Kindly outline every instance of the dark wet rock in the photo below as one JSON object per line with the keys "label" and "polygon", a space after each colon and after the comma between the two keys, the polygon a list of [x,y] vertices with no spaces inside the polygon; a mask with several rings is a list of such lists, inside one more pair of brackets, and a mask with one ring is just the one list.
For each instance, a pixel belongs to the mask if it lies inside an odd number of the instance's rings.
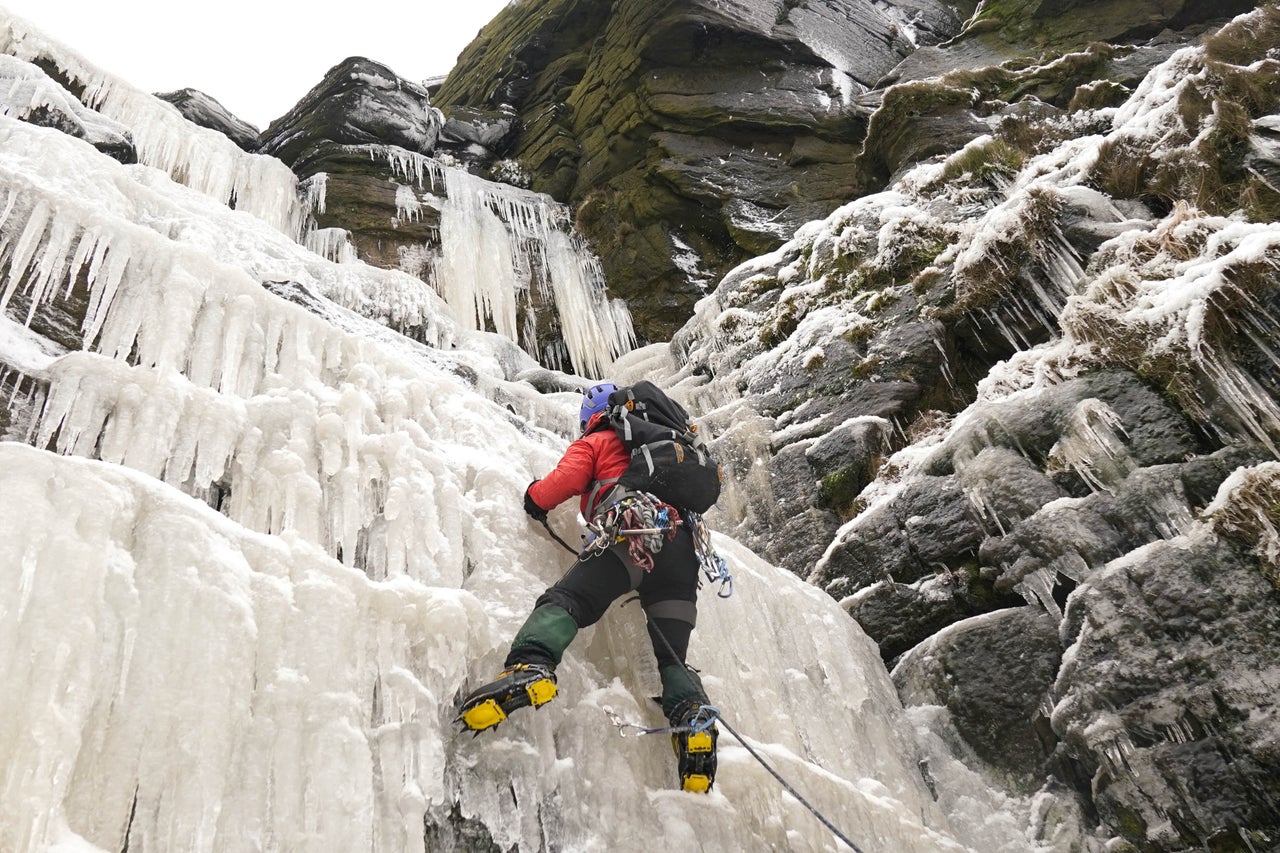
{"label": "dark wet rock", "polygon": [[1280,593],[1265,581],[1256,560],[1210,537],[1191,542],[1152,546],[1091,577],[1070,599],[1062,634],[1072,649],[1054,686],[1053,728],[1061,739],[1060,754],[1091,779],[1094,803],[1104,821],[1140,849],[1264,849],[1280,837],[1280,725],[1274,712],[1280,656],[1274,640],[1280,630]]}
{"label": "dark wet rock", "polygon": [[48,394],[48,383],[46,379],[27,376],[19,369],[0,358],[0,391],[6,404],[0,407],[0,441],[16,441],[31,443],[39,424],[39,417]]}
{"label": "dark wet rock", "polygon": [[258,129],[235,116],[214,98],[196,89],[186,88],[166,93],[159,93],[155,96],[172,104],[190,121],[200,126],[221,132],[247,152],[256,152],[258,145]]}
{"label": "dark wet rock", "polygon": [[990,530],[1005,530],[1032,516],[1048,503],[1064,495],[1062,490],[1044,472],[1021,453],[1007,447],[993,446],[984,448],[958,467],[957,478],[968,499],[984,525]]}
{"label": "dark wet rock", "polygon": [[1141,42],[1158,36],[1165,30],[1175,31],[1213,21],[1223,21],[1254,8],[1253,0],[1222,0],[1213,4],[1194,0],[1050,0],[998,0],[983,4],[981,13],[972,21],[957,43],[973,40],[986,43],[991,50],[1026,50],[1032,46],[1061,52],[1081,49],[1092,42]]}
{"label": "dark wet rock", "polygon": [[814,574],[814,581],[836,596],[847,595],[884,579],[902,583],[910,583],[938,573],[939,569],[959,568],[972,561],[986,534],[969,504],[959,481],[954,476],[914,478],[890,501],[862,513],[851,527],[845,529],[824,557]]}
{"label": "dark wet rock", "polygon": [[1014,449],[1027,458],[1041,462],[1048,460],[1055,446],[1071,426],[1073,418],[1090,418],[1088,400],[1098,400],[1114,413],[1125,436],[1125,447],[1139,465],[1147,465],[1184,458],[1204,445],[1190,421],[1168,400],[1131,372],[1122,370],[1103,370],[1044,389],[1035,405],[998,407],[966,421],[965,428],[931,458],[930,467],[937,471],[952,471],[957,457],[970,458],[989,445]]}
{"label": "dark wet rock", "polygon": [[1153,224],[1154,216],[1140,204],[1118,202],[1097,191],[1086,188],[1081,188],[1071,194],[1064,205],[1061,215],[1061,225],[1063,236],[1082,257],[1089,257],[1106,241],[1132,230],[1148,230]]}
{"label": "dark wet rock", "polygon": [[386,66],[360,57],[351,57],[331,68],[319,84],[283,116],[273,121],[261,136],[260,151],[277,157],[291,166],[314,144],[326,141],[346,145],[391,145],[416,153],[428,153],[433,150],[443,125],[443,116],[431,107],[427,90],[420,85],[400,78]]}
{"label": "dark wet rock", "polygon": [[89,306],[89,288],[83,270],[74,283],[63,292],[58,299],[39,302],[32,311],[30,294],[20,289],[15,291],[4,308],[4,316],[27,327],[36,335],[49,341],[55,347],[70,351],[78,351],[85,347],[85,321]]}
{"label": "dark wet rock", "polygon": [[[913,476],[890,500],[866,511],[842,531],[814,573],[813,580],[837,596],[847,596],[887,578],[906,584],[937,574],[973,570],[984,581],[988,605],[1013,592],[1046,603],[1057,583],[1075,578],[1130,550],[1174,534],[1191,520],[1191,507],[1202,506],[1229,470],[1227,459],[1253,458],[1242,449],[1209,457],[1190,423],[1164,399],[1126,371],[1105,371],[1045,389],[1034,402],[998,406],[972,416],[932,456],[922,470],[934,474]],[[1102,429],[1101,412],[1114,414],[1117,443],[1109,454],[1094,446],[1083,468],[1069,463],[1080,430]],[[956,605],[956,614],[981,603],[968,600]]]}
{"label": "dark wet rock", "polygon": [[504,853],[503,848],[495,842],[489,829],[482,821],[463,816],[459,803],[453,803],[447,811],[442,807],[436,807],[424,815],[424,838],[427,850],[454,850],[472,853]]}
{"label": "dark wet rock", "polygon": [[1025,605],[1025,600],[1016,594],[996,592],[989,582],[972,569],[968,567],[935,575],[928,575],[911,584],[881,581],[844,601],[845,606],[869,637],[876,641],[886,662],[891,665],[905,653],[948,626],[968,618],[998,609]]}
{"label": "dark wet rock", "polygon": [[1059,667],[1062,652],[1056,619],[1037,608],[1021,607],[1002,610],[956,624],[903,657],[892,674],[905,705],[938,705],[946,708],[951,722],[964,742],[1011,790],[1031,795],[1042,786],[1046,762],[1054,747],[1052,735],[1042,713]]}
{"label": "dark wet rock", "polygon": [[853,0],[808,5],[772,0],[657,5],[636,0],[605,4],[563,0],[544,0],[505,9],[464,53],[436,95],[443,110],[515,108],[521,119],[508,154],[531,174],[532,186],[576,207],[579,226],[600,254],[611,289],[628,301],[643,340],[664,340],[683,323],[703,288],[746,257],[776,247],[798,225],[828,212],[851,195],[857,182],[853,156],[869,111],[856,98],[912,50],[901,31],[909,19],[921,43],[937,42],[956,32],[959,21],[947,7],[925,0],[894,8]]}
{"label": "dark wet rock", "polygon": [[438,139],[438,147],[442,150],[452,152],[459,160],[491,161],[496,156],[505,153],[509,139],[514,130],[518,118],[510,107],[489,110],[463,107],[453,108],[445,120]]}
{"label": "dark wet rock", "polygon": [[975,90],[961,85],[947,85],[933,80],[896,86],[885,92],[880,109],[873,115],[859,164],[859,175],[864,189],[883,187],[894,174],[906,167],[933,157],[958,151],[975,138],[992,131],[992,123],[975,112]]}

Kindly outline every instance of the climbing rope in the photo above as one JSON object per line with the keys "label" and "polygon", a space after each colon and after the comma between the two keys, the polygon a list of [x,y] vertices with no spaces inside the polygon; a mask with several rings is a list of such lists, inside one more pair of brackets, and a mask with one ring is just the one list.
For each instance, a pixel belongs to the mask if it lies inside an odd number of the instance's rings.
{"label": "climbing rope", "polygon": [[782,776],[725,720],[719,709],[712,706],[703,706],[709,713],[694,726],[644,727],[624,720],[610,708],[604,708],[604,712],[611,722],[619,731],[621,737],[684,732],[696,733],[705,730],[718,721],[747,751],[764,768],[802,805],[807,809],[834,835],[856,853],[864,852],[842,832],[824,815],[806,799]]}
{"label": "climbing rope", "polygon": [[815,816],[821,823],[841,841],[857,853],[862,853],[861,849],[855,844],[815,807],[810,803],[751,747],[743,737],[724,720],[722,716],[718,720],[730,734],[799,802]]}

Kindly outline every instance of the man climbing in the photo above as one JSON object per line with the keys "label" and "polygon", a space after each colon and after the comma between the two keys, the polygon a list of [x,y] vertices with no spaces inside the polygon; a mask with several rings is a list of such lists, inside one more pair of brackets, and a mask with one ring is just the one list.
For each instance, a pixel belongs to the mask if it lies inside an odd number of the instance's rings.
{"label": "man climbing", "polygon": [[[670,722],[682,788],[706,792],[712,785],[716,767],[714,714],[698,675],[684,664],[696,618],[699,559],[689,524],[680,522],[680,508],[655,502],[618,482],[632,463],[632,454],[609,419],[610,395],[619,390],[611,383],[600,383],[585,391],[580,408],[581,436],[571,444],[558,464],[545,478],[531,482],[524,495],[525,512],[544,524],[549,511],[573,496],[580,496],[581,515],[601,529],[605,516],[616,522],[593,547],[590,543],[564,576],[538,597],[535,607],[513,640],[499,678],[473,692],[462,704],[460,720],[476,732],[498,725],[516,708],[543,705],[557,695],[555,668],[578,631],[597,622],[612,602],[628,592],[636,591],[648,623],[648,633],[660,670],[663,710]],[[617,534],[618,508],[626,508],[631,525],[643,510],[649,525],[657,515],[669,523],[663,535],[635,541],[636,534]],[[646,382],[667,404],[671,401]],[[683,409],[671,404],[686,419]]]}

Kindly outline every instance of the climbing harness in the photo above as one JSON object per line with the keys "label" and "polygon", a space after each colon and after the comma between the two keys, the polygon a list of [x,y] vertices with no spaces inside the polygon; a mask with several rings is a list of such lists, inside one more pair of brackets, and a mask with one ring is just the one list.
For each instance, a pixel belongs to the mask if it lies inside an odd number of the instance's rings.
{"label": "climbing harness", "polygon": [[[716,552],[711,539],[711,532],[700,514],[689,511],[672,520],[669,506],[659,503],[651,515],[645,514],[650,510],[636,510],[635,514],[628,515],[626,511],[616,512],[622,501],[607,510],[587,525],[590,535],[580,553],[555,533],[545,518],[540,520],[550,536],[566,550],[582,559],[601,553],[618,542],[629,541],[628,554],[646,571],[652,568],[652,554],[661,548],[662,537],[673,538],[676,526],[687,525],[692,535],[700,569],[708,584],[721,583],[717,596],[721,598],[732,597],[734,578],[728,570],[726,560]],[[650,504],[655,503],[652,495],[640,495]]]}
{"label": "climbing harness", "polygon": [[693,512],[685,512],[684,519],[692,534],[696,553],[698,557],[701,570],[708,584],[720,583],[721,587],[716,596],[729,599],[733,593],[733,577],[728,571],[725,559],[717,553],[711,540],[710,530],[703,520],[701,515]]}
{"label": "climbing harness", "polygon": [[601,553],[618,543],[626,542],[628,556],[633,563],[645,572],[651,571],[654,565],[654,555],[661,550],[666,540],[674,539],[676,528],[681,522],[673,507],[661,502],[650,493],[629,493],[592,518],[586,525],[590,536],[580,555],[580,560]]}

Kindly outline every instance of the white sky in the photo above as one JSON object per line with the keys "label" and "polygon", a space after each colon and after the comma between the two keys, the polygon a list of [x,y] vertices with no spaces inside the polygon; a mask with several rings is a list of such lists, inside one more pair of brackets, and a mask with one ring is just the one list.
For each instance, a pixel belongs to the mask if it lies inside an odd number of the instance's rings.
{"label": "white sky", "polygon": [[335,64],[348,56],[361,55],[385,64],[402,77],[417,81],[449,72],[463,49],[509,0],[438,0],[281,2],[277,0],[217,0],[213,3],[149,0],[0,0],[0,4],[105,70],[146,91],[159,92],[191,87],[211,95],[237,116],[261,129],[292,107]]}

